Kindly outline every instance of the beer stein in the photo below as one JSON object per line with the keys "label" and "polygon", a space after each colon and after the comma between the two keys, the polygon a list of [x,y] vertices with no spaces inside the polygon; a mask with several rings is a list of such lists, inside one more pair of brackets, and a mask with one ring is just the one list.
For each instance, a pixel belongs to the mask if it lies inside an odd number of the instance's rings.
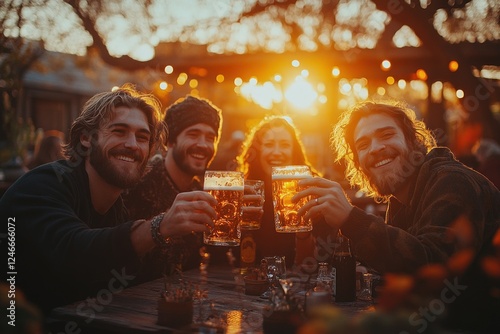
{"label": "beer stein", "polygon": [[261,221],[263,213],[264,195],[264,181],[260,180],[244,180],[244,193],[242,201],[241,221],[240,222],[241,229],[255,230],[260,228]]}
{"label": "beer stein", "polygon": [[272,178],[273,198],[275,222],[275,228],[277,232],[290,233],[312,231],[312,222],[298,215],[296,212],[310,200],[310,196],[304,197],[296,203],[292,203],[291,199],[295,194],[301,190],[297,183],[302,179],[307,178],[312,178],[311,169],[307,166],[296,165],[298,166],[288,166],[272,167]]}
{"label": "beer stein", "polygon": [[214,227],[208,232],[204,232],[204,243],[209,245],[226,246],[239,246],[241,234],[240,227],[240,221],[241,199],[243,195],[244,185],[243,173],[234,171],[206,171],[204,178],[204,190],[210,193],[216,199],[218,203],[216,207],[217,217],[214,223]]}

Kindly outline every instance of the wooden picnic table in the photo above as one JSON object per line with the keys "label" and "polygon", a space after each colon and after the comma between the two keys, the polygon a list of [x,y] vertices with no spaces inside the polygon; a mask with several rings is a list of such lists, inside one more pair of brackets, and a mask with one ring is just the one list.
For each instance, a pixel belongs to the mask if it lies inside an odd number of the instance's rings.
{"label": "wooden picnic table", "polygon": [[[158,316],[158,301],[165,282],[160,279],[127,288],[117,293],[98,296],[64,306],[55,308],[47,318],[52,333],[122,333],[164,333],[168,332],[179,333],[215,333],[219,332],[232,333],[263,333],[263,315],[271,303],[259,296],[252,296],[244,294],[244,283],[239,271],[226,267],[209,267],[205,274],[197,269],[184,272],[182,278],[206,293],[203,298],[194,302],[193,324],[178,328],[170,328],[157,324]],[[374,309],[372,302],[335,303],[346,315],[351,316]]]}

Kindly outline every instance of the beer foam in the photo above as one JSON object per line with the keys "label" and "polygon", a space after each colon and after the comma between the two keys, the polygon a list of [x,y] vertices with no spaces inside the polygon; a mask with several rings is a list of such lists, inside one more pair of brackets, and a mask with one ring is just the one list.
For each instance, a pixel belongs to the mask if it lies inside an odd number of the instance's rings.
{"label": "beer foam", "polygon": [[204,185],[204,190],[220,190],[239,191],[244,191],[244,186],[242,185],[233,185],[235,186],[229,185],[217,185],[211,184],[213,185],[207,184]]}
{"label": "beer foam", "polygon": [[286,174],[282,175],[272,175],[272,179],[273,181],[278,180],[296,180],[301,179],[312,178],[312,175],[310,174],[301,174],[289,175]]}

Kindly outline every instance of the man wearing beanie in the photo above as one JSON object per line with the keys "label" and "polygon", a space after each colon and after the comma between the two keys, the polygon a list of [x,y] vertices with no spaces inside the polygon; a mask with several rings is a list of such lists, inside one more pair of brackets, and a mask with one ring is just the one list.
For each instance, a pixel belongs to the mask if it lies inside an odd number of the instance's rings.
{"label": "man wearing beanie", "polygon": [[[169,133],[166,153],[154,156],[149,162],[149,170],[138,186],[128,191],[124,196],[124,201],[132,219],[152,217],[170,208],[178,193],[202,189],[201,180],[208,166],[215,156],[220,136],[222,124],[221,110],[206,99],[189,95],[179,100],[167,108],[165,120]],[[148,261],[158,261],[156,268],[162,268],[167,261],[166,272],[170,274],[179,269],[185,270],[199,265],[200,256],[199,251],[203,244],[202,234],[197,235],[193,234],[174,240],[178,247],[173,247],[169,250],[164,250],[163,254],[150,254]],[[161,272],[148,274],[144,279],[148,279],[152,276],[159,276]],[[171,250],[176,250],[174,254]]]}

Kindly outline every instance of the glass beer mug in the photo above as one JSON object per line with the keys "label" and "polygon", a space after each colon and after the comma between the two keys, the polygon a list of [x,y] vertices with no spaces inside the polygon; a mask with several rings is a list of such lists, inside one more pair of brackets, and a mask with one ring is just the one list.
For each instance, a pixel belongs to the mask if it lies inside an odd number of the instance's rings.
{"label": "glass beer mug", "polygon": [[204,178],[204,190],[214,196],[218,203],[216,207],[217,217],[213,228],[208,232],[204,232],[204,243],[209,245],[226,246],[239,246],[241,234],[240,227],[240,221],[241,199],[243,195],[244,187],[244,180],[242,172],[230,171],[206,171]]}
{"label": "glass beer mug", "polygon": [[263,211],[263,207],[265,198],[264,187],[264,181],[260,180],[248,180],[248,179],[244,181],[244,195],[242,201],[242,206],[241,219],[240,223],[241,229],[250,230],[255,230],[260,228]]}
{"label": "glass beer mug", "polygon": [[301,190],[297,183],[302,179],[312,177],[311,169],[307,166],[298,165],[296,166],[288,166],[272,167],[272,177],[273,199],[275,215],[275,228],[277,232],[290,233],[312,231],[312,222],[298,215],[297,211],[310,200],[310,197],[305,197],[296,203],[292,203],[291,199],[295,194]]}

